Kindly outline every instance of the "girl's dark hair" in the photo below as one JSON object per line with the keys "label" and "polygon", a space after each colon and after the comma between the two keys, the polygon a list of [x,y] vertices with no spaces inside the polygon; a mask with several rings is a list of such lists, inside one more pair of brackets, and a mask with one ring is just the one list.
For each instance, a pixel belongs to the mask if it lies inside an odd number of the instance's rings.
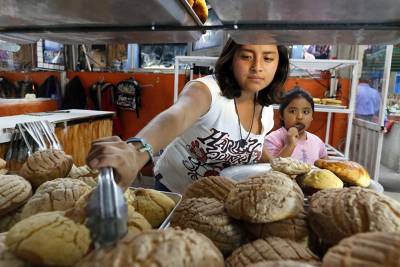
{"label": "girl's dark hair", "polygon": [[[234,76],[232,67],[234,54],[241,45],[238,44],[230,38],[229,38],[222,51],[215,65],[215,76],[222,92],[222,95],[230,99],[241,96],[241,89]],[[271,83],[259,92],[257,102],[263,106],[267,106],[272,104],[279,103],[283,94],[283,86],[287,78],[289,70],[289,61],[287,48],[281,45],[277,45],[279,57],[279,61],[276,73]]]}
{"label": "girl's dark hair", "polygon": [[313,98],[308,92],[301,88],[296,86],[295,88],[289,91],[283,96],[282,101],[280,104],[279,111],[280,114],[282,119],[281,120],[281,125],[284,126],[284,123],[283,116],[285,108],[296,98],[303,98],[307,100],[310,104],[312,108],[313,114],[314,112],[314,103]]}

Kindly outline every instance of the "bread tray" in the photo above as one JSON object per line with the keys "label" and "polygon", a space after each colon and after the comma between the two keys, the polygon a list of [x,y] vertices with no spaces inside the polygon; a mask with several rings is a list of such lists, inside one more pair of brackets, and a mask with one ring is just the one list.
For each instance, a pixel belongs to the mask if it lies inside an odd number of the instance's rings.
{"label": "bread tray", "polygon": [[[159,229],[163,229],[168,228],[170,224],[170,220],[174,212],[179,205],[182,199],[182,195],[178,193],[162,191],[157,190],[153,189],[154,190],[164,194],[169,197],[175,202],[175,206],[161,224],[158,228]],[[131,187],[128,189],[135,190],[140,188]]]}

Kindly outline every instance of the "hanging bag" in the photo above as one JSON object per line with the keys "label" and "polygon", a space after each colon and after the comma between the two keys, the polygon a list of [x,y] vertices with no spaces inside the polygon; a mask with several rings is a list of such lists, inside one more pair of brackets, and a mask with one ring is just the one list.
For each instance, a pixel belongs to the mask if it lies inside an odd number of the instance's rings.
{"label": "hanging bag", "polygon": [[125,110],[136,111],[137,117],[139,117],[140,99],[141,88],[139,84],[134,78],[129,78],[131,79],[125,80],[117,84],[117,90],[116,104],[119,108]]}

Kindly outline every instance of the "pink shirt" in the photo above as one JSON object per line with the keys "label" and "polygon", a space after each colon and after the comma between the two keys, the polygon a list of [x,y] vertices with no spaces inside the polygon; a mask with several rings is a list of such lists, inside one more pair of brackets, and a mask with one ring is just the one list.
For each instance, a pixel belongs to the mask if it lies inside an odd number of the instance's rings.
{"label": "pink shirt", "polygon": [[[320,138],[312,133],[306,132],[306,140],[299,140],[291,156],[292,157],[307,163],[312,164],[318,159],[327,157],[327,153],[325,145]],[[266,136],[264,144],[272,156],[277,156],[286,144],[287,142],[287,132],[286,128],[282,127],[277,130],[272,132]]]}

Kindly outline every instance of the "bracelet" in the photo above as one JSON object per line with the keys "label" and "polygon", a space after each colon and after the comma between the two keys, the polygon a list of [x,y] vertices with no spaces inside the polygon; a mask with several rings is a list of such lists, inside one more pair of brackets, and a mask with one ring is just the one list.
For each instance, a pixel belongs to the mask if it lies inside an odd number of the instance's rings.
{"label": "bracelet", "polygon": [[143,138],[134,137],[130,137],[132,138],[129,138],[125,141],[129,144],[130,143],[134,143],[138,142],[141,143],[142,147],[137,149],[140,152],[147,152],[150,158],[149,161],[154,162],[153,151],[153,150],[152,146],[148,143],[147,144]]}

